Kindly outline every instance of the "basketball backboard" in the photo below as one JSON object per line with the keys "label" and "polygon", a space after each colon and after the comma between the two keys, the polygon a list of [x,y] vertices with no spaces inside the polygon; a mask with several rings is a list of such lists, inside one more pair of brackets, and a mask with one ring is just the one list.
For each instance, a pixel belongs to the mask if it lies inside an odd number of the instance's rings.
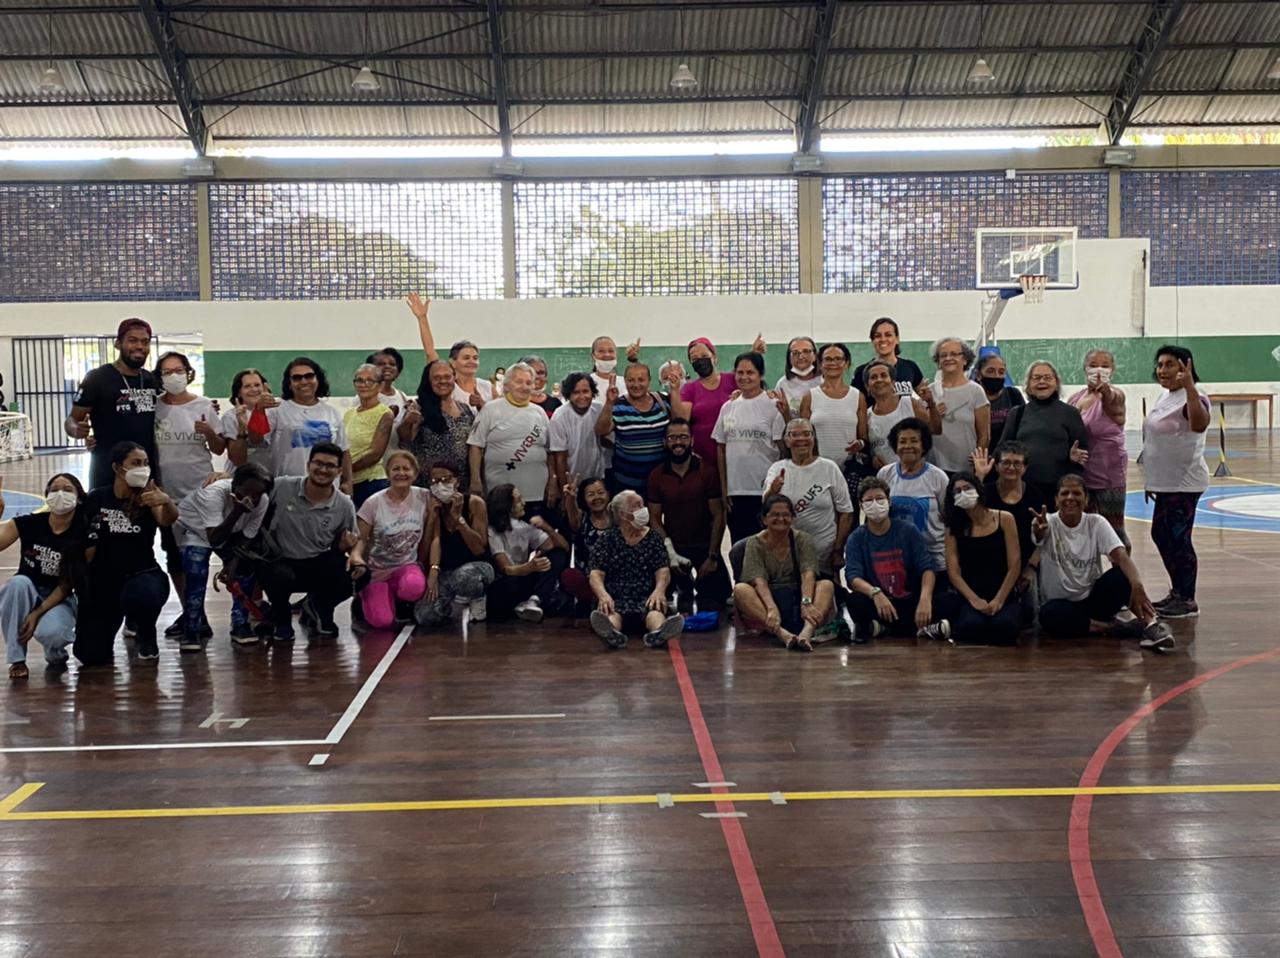
{"label": "basketball backboard", "polygon": [[1045,276],[1044,287],[1048,289],[1074,288],[1078,286],[1076,263],[1077,228],[1073,227],[1035,227],[1031,228],[982,228],[975,230],[976,244],[976,288],[992,290],[1020,288],[1020,276]]}

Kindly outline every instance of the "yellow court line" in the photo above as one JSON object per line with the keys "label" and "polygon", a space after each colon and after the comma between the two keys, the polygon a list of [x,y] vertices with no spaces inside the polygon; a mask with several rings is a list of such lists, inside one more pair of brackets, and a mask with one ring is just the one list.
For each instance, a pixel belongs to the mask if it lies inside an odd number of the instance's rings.
{"label": "yellow court line", "polygon": [[964,788],[774,792],[750,792],[618,795],[543,797],[243,806],[179,807],[86,810],[14,811],[19,804],[41,787],[41,783],[29,783],[0,802],[0,821],[55,821],[184,818],[503,809],[642,805],[652,807],[669,800],[672,804],[776,803],[779,796],[786,802],[1051,797],[1249,793],[1280,793],[1280,783],[1020,788]]}

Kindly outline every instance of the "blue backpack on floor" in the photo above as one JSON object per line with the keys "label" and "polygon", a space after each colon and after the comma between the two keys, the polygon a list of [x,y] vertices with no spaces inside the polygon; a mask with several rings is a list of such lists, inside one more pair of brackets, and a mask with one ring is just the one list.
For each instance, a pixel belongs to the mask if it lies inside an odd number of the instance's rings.
{"label": "blue backpack on floor", "polygon": [[706,611],[690,615],[685,617],[684,632],[704,632],[715,631],[719,624],[719,611]]}

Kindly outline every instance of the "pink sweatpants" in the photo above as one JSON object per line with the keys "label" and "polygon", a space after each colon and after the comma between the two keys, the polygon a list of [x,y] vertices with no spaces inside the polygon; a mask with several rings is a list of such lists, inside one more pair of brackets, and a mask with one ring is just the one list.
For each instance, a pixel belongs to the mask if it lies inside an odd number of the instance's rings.
{"label": "pink sweatpants", "polygon": [[422,567],[415,563],[395,568],[387,579],[370,582],[360,593],[364,617],[370,626],[377,628],[388,628],[395,619],[395,605],[396,601],[415,602],[426,593],[426,576]]}

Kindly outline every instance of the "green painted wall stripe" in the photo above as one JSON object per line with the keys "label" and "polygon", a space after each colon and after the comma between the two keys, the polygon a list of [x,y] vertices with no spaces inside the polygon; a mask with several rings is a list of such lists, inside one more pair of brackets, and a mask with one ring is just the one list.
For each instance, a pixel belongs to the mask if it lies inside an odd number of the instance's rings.
{"label": "green painted wall stripe", "polygon": [[[1087,349],[1107,348],[1116,354],[1119,383],[1149,382],[1155,350],[1168,340],[1192,349],[1201,378],[1217,383],[1270,381],[1280,379],[1280,332],[1272,336],[1192,337],[1169,340],[1154,338],[1054,339],[1009,340],[1000,344],[1012,375],[1020,379],[1030,361],[1046,358],[1055,363],[1067,381],[1082,381],[1081,364]],[[311,356],[328,371],[333,395],[351,395],[350,375],[368,354],[367,350],[262,351],[215,350],[205,351],[206,391],[211,395],[226,395],[235,372],[250,366],[263,370],[278,392],[286,363],[301,353]],[[497,366],[509,366],[521,356],[534,351],[547,361],[553,382],[573,371],[587,368],[588,351],[580,347],[536,349],[482,349],[482,371],[488,374]],[[399,383],[407,391],[415,390],[424,364],[420,352],[405,350],[406,367]],[[654,369],[667,358],[685,358],[684,345],[644,346],[642,356]],[[766,358],[767,374],[770,384],[783,373],[786,343],[771,343]],[[903,355],[916,361],[926,371],[933,369],[929,356],[932,343],[904,342]],[[723,344],[718,347],[722,368],[728,368],[733,356],[750,348],[749,344]],[[858,363],[871,355],[868,343],[862,341],[848,344]]]}

